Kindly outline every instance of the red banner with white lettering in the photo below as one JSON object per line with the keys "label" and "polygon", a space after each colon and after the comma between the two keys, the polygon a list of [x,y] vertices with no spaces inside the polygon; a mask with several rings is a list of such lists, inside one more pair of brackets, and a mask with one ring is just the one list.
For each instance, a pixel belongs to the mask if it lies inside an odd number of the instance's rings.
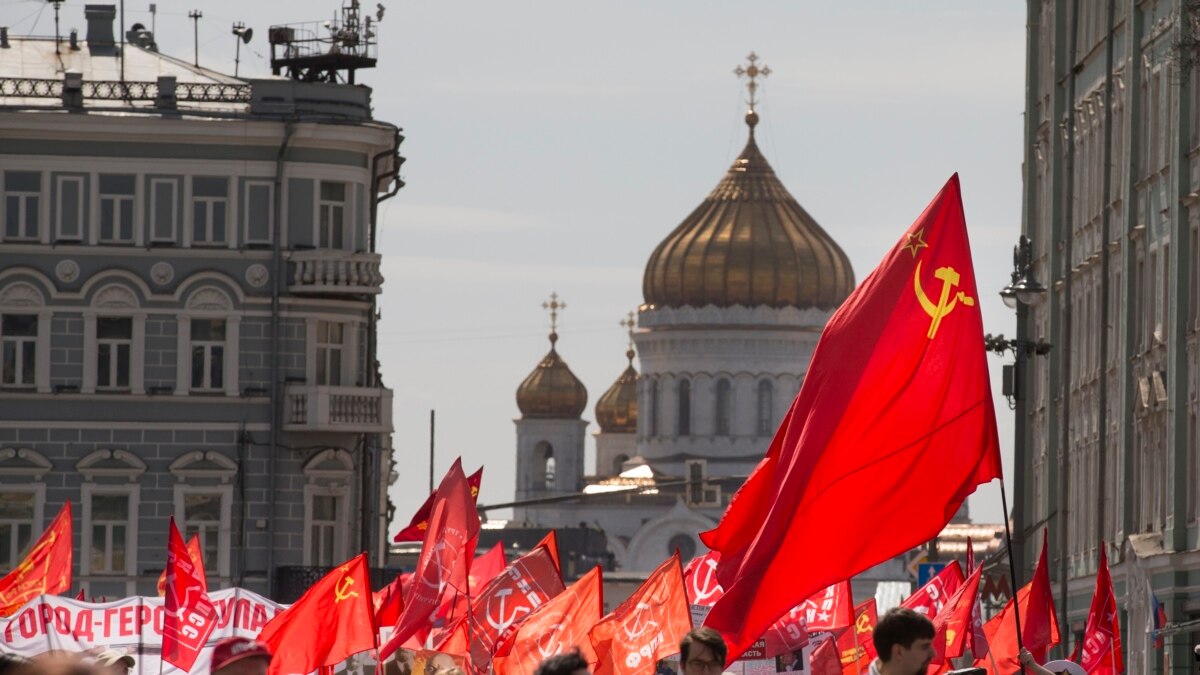
{"label": "red banner with white lettering", "polygon": [[166,567],[167,573],[164,602],[163,649],[163,660],[185,671],[190,671],[199,653],[203,649],[217,622],[216,608],[206,593],[206,583],[195,565],[172,516],[169,522],[169,535]]}
{"label": "red banner with white lettering", "polygon": [[956,560],[948,564],[923,586],[903,601],[900,605],[925,615],[931,620],[939,614],[949,599],[958,589],[965,579],[959,564]]}
{"label": "red banner with white lettering", "polygon": [[767,658],[798,651],[810,643],[810,633],[833,632],[851,625],[853,621],[853,597],[849,580],[833,584],[795,607],[773,624],[764,635]]}
{"label": "red banner with white lettering", "polygon": [[1102,540],[1100,547],[1100,557],[1093,599],[1080,649],[1079,663],[1089,675],[1119,675],[1124,672],[1117,607],[1106,554],[1106,546]]}

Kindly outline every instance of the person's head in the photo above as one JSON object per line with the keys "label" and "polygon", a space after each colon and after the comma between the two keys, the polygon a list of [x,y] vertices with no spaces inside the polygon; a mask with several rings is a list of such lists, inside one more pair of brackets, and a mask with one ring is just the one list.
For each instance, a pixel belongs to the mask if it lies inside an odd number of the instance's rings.
{"label": "person's head", "polygon": [[534,675],[590,675],[589,664],[577,648],[571,651],[552,656],[541,662],[536,669]]}
{"label": "person's head", "polygon": [[242,637],[229,637],[218,641],[214,647],[210,667],[210,675],[266,675],[271,658],[271,653],[266,645],[258,641]]}
{"label": "person's head", "polygon": [[111,648],[107,648],[100,652],[94,659],[94,665],[99,671],[101,675],[128,675],[130,670],[136,663],[134,657],[122,651]]}
{"label": "person's head", "polygon": [[722,672],[727,655],[727,647],[721,635],[715,630],[709,627],[702,626],[689,631],[680,642],[680,662],[685,675],[716,675]]}
{"label": "person's head", "polygon": [[0,653],[0,675],[28,675],[34,671],[28,658],[15,654]]}
{"label": "person's head", "polygon": [[55,650],[40,654],[32,658],[29,663],[30,671],[39,675],[97,675],[98,670],[94,664],[85,658],[79,653]]}
{"label": "person's head", "polygon": [[924,674],[934,655],[933,640],[935,632],[932,622],[925,616],[910,609],[898,607],[888,611],[878,621],[873,633],[873,640],[880,660],[887,665],[890,672],[902,675],[913,675]]}

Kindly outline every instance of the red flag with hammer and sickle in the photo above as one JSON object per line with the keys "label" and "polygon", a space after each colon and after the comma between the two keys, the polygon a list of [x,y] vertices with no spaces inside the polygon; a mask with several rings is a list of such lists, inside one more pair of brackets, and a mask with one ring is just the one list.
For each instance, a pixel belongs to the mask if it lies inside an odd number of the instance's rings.
{"label": "red flag with hammer and sickle", "polygon": [[[905,552],[935,537],[977,486],[1001,476],[999,446],[983,339],[983,328],[958,179],[955,174],[878,266],[836,311],[821,334],[802,387],[764,457],[732,501],[718,527],[700,536],[710,549],[719,550],[718,578],[726,594],[714,605],[705,623],[724,634],[732,661],[784,613],[819,590]],[[872,523],[872,534],[845,546],[845,523]]]}
{"label": "red flag with hammer and sickle", "polygon": [[877,620],[876,599],[872,598],[856,606],[854,624],[838,631],[836,638],[843,675],[861,675],[869,672],[871,662],[877,655],[873,640],[874,630]]}
{"label": "red flag with hammer and sickle", "polygon": [[598,565],[557,596],[532,613],[525,621],[502,638],[492,662],[495,675],[532,675],[540,663],[549,657],[578,648],[586,661],[594,668],[597,660],[588,637],[589,630],[600,620],[603,613],[602,573]]}
{"label": "red flag with hammer and sickle", "polygon": [[[395,535],[393,542],[418,541],[423,541],[428,529],[436,492],[432,493],[414,515],[408,525]],[[482,478],[483,466],[467,478],[472,498],[477,501]]]}
{"label": "red flag with hammer and sickle", "polygon": [[71,504],[68,500],[22,561],[10,572],[0,579],[0,617],[7,617],[15,612],[28,601],[42,594],[56,594],[69,590],[71,585],[73,558]]}
{"label": "red flag with hammer and sickle", "polygon": [[692,559],[684,569],[684,579],[690,605],[710,607],[720,598],[723,592],[716,576],[716,570],[720,555],[714,551],[710,551],[704,555]]}
{"label": "red flag with hammer and sickle", "polygon": [[287,675],[312,672],[324,667],[336,665],[350,656],[374,648],[376,644],[376,631],[366,554],[362,553],[336,567],[313,585],[291,606],[271,619],[257,637],[269,647],[273,655],[268,671],[269,675]]}
{"label": "red flag with hammer and sickle", "polygon": [[589,638],[599,660],[596,675],[652,675],[660,659],[678,652],[680,639],[692,628],[691,618],[678,550],[672,556],[662,563],[632,595],[614,611],[603,618],[590,630]]}

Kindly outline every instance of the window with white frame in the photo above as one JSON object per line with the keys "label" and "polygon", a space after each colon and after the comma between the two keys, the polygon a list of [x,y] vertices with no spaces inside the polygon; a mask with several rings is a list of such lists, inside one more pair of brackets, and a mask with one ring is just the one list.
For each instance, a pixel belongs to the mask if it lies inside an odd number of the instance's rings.
{"label": "window with white frame", "polygon": [[32,543],[36,522],[36,494],[32,492],[24,492],[5,489],[0,491],[0,573],[11,570],[21,561]]}
{"label": "window with white frame", "polygon": [[174,179],[166,179],[158,178],[150,180],[150,213],[152,221],[150,227],[150,242],[155,243],[172,243],[176,241],[177,235],[177,222],[178,216],[177,201],[178,181]]}
{"label": "window with white frame", "polygon": [[319,217],[319,239],[318,244],[320,248],[336,249],[344,247],[344,225],[346,206],[346,183],[321,181],[320,186]]}
{"label": "window with white frame", "polygon": [[316,361],[316,380],[318,385],[338,386],[342,384],[342,357],[344,346],[344,325],[338,322],[326,321],[317,321]]}
{"label": "window with white frame", "polygon": [[89,566],[91,574],[102,575],[124,575],[127,571],[132,549],[135,543],[130,536],[130,526],[131,496],[127,493],[110,493],[95,492],[90,495],[90,522],[86,525],[89,529],[90,535]]}
{"label": "window with white frame", "polygon": [[343,497],[335,494],[314,494],[311,498],[311,516],[309,522],[309,551],[310,565],[328,567],[340,562],[340,558],[337,554],[337,535],[339,524],[340,503]]}
{"label": "window with white frame", "polygon": [[204,177],[195,177],[193,181],[192,210],[192,226],[191,241],[194,246],[224,246],[228,240],[228,182],[226,178]]}
{"label": "window with white frame", "polygon": [[56,237],[57,241],[82,241],[83,231],[85,196],[84,186],[85,182],[83,176],[57,176],[56,181],[56,207],[55,211]]}
{"label": "window with white frame", "polygon": [[35,387],[36,382],[36,357],[38,334],[38,315],[6,313],[0,316],[0,374],[0,387],[9,388]]}
{"label": "window with white frame", "polygon": [[247,181],[245,191],[243,222],[245,223],[245,242],[249,245],[266,245],[272,242],[274,207],[274,184],[267,181]]}
{"label": "window with white frame", "polygon": [[349,453],[344,450],[329,448],[316,453],[304,466],[305,483],[304,490],[305,520],[303,565],[311,566],[332,566],[344,560],[348,554],[348,547],[350,488],[353,476],[354,463]]}
{"label": "window with white frame", "polygon": [[6,171],[4,175],[4,239],[8,241],[37,240],[40,232],[41,174],[36,172]]}
{"label": "window with white frame", "polygon": [[100,175],[99,180],[99,202],[100,212],[98,242],[108,244],[133,244],[134,240],[135,175]]}
{"label": "window with white frame", "polygon": [[128,317],[98,317],[96,321],[97,357],[96,389],[121,390],[130,388],[133,335],[132,319]]}
{"label": "window with white frame", "polygon": [[221,531],[227,528],[222,518],[227,512],[224,502],[225,496],[219,492],[193,490],[183,493],[183,535],[186,540],[194,536],[198,538],[205,568],[214,572],[218,569],[221,546]]}
{"label": "window with white frame", "polygon": [[191,390],[221,390],[224,386],[224,373],[226,330],[226,323],[224,319],[203,318],[205,319],[190,319],[191,355]]}

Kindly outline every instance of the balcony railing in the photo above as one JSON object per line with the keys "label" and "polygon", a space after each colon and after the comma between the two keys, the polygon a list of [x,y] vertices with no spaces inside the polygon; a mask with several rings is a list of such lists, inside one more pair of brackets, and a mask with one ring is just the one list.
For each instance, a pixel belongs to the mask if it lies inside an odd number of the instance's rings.
{"label": "balcony railing", "polygon": [[332,250],[313,250],[309,251],[294,251],[289,254],[290,272],[289,292],[296,294],[379,294],[383,280],[380,270],[381,255],[373,253],[355,253]]}
{"label": "balcony railing", "polygon": [[392,431],[392,390],[377,388],[307,385],[287,385],[285,389],[286,402],[284,428],[288,431],[322,431],[366,433],[387,433]]}

